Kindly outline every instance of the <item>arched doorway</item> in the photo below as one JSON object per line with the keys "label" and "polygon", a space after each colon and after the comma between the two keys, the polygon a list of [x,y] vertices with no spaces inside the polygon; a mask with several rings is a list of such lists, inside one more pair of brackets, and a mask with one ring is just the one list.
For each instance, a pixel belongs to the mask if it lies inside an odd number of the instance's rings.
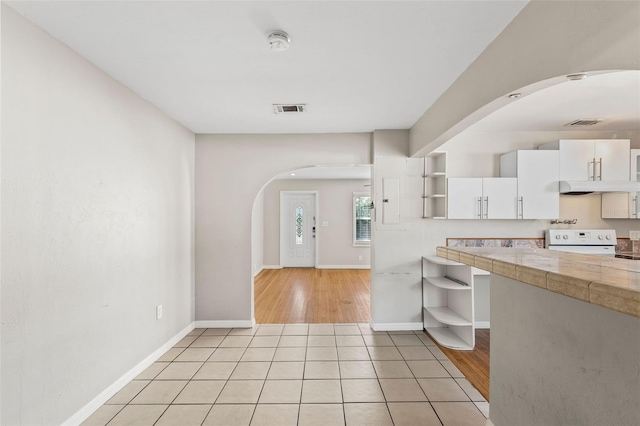
{"label": "arched doorway", "polygon": [[[361,204],[364,197],[370,197],[371,167],[364,165],[313,167],[284,172],[267,182],[256,197],[252,215],[252,265],[254,276],[254,314],[257,323],[353,322],[369,322],[370,308],[369,272],[370,264],[370,235],[362,209],[355,209],[356,203]],[[311,243],[315,252],[311,259],[307,254],[302,263],[295,261],[296,241],[301,246]],[[311,209],[303,203],[295,204],[302,197],[312,197],[317,205]]]}

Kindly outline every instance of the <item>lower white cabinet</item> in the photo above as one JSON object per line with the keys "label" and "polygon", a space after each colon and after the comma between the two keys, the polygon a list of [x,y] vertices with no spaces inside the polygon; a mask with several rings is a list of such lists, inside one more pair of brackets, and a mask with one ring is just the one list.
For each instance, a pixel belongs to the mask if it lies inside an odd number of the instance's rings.
{"label": "lower white cabinet", "polygon": [[492,177],[488,178],[449,178],[447,191],[448,197],[447,219],[516,219],[518,211],[518,200],[517,195],[518,183],[516,178],[503,178]]}
{"label": "lower white cabinet", "polygon": [[478,276],[488,276],[489,272],[485,271],[460,263],[441,258],[437,256],[423,257],[423,321],[425,330],[441,345],[455,350],[471,350],[475,347],[474,283]]}

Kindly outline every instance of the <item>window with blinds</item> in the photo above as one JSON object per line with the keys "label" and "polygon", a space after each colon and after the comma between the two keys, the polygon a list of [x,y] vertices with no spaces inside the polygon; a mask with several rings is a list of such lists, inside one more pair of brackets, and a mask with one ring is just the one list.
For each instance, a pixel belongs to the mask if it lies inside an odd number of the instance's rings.
{"label": "window with blinds", "polygon": [[370,212],[371,198],[369,195],[364,196],[362,195],[354,195],[353,199],[354,207],[353,212],[354,210],[354,245],[369,245],[371,240],[371,216]]}

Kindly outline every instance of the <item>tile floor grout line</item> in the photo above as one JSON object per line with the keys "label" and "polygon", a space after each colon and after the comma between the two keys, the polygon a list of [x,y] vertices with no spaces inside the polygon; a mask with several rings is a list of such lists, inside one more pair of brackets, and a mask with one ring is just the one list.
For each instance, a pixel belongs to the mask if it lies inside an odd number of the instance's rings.
{"label": "tile floor grout line", "polygon": [[[341,405],[343,412],[343,420],[346,425],[346,415],[344,395],[344,390],[341,383],[345,380],[341,367],[341,362],[354,361],[359,360],[344,360],[339,354],[339,348],[349,348],[364,347],[368,355],[368,359],[363,361],[370,362],[374,370],[375,377],[381,391],[387,411],[390,417],[392,424],[396,422],[393,418],[387,397],[381,384],[381,378],[378,371],[375,367],[374,362],[382,362],[386,360],[383,359],[373,360],[370,353],[378,346],[368,346],[365,341],[363,346],[358,345],[354,346],[339,346],[338,343],[339,336],[344,336],[349,337],[358,336],[364,340],[364,336],[362,328],[358,328],[359,334],[335,334],[337,326],[342,324],[331,323],[334,333],[334,345],[328,347],[334,347],[336,351],[336,362],[338,369],[338,381],[340,385],[340,389],[342,401]],[[172,364],[178,364],[182,362],[192,362],[190,361],[177,361],[177,358],[189,348],[193,348],[196,341],[203,336],[207,329],[203,329],[190,344],[185,347],[176,349],[183,349],[170,361],[166,362],[167,365],[152,377],[145,386],[144,386],[125,404],[106,421],[110,424],[126,407],[138,405],[131,403],[136,397],[154,381],[163,381],[157,377],[162,374],[162,372]],[[407,333],[401,333],[397,335],[400,336],[406,334],[416,337],[420,340],[420,344],[408,345],[414,347],[425,347],[431,355],[446,372],[446,379],[452,380],[456,385],[468,399],[460,402],[471,402],[483,418],[486,418],[481,410],[476,403],[478,401],[473,401],[469,393],[462,387],[458,381],[463,379],[459,377],[457,378],[447,369],[445,368],[443,363],[446,359],[439,359],[437,355],[433,353],[426,341],[419,338],[416,333],[409,334]],[[161,419],[172,406],[179,406],[185,404],[176,404],[175,402],[179,396],[191,382],[198,382],[195,377],[202,369],[207,362],[226,362],[224,361],[209,361],[218,349],[226,349],[220,347],[221,341],[217,347],[213,347],[213,352],[208,358],[204,360],[195,373],[190,378],[186,380],[186,384],[181,388],[177,394],[166,407],[160,416],[156,421],[156,424]],[[251,343],[255,338],[260,326],[258,327],[251,336],[250,343],[246,346],[241,347],[242,351],[241,355],[229,376],[224,382],[223,387],[211,405],[204,417],[202,424],[206,421],[220,397],[225,386],[231,381],[231,377],[238,367],[240,362],[258,362],[256,361],[242,361],[242,359],[247,352]],[[278,341],[274,349],[274,355],[269,362],[269,366],[265,377],[262,381],[262,385],[258,399],[255,404],[250,404],[254,406],[250,421],[253,421],[258,407],[260,398],[264,391],[269,374],[273,367],[275,353],[280,347],[285,325],[278,336]],[[409,366],[407,356],[399,350],[406,345],[398,346],[398,344],[388,332],[384,332],[382,335],[387,336],[393,344],[392,346],[401,357],[395,361],[402,361],[403,366],[409,369],[412,378],[417,382],[418,379],[413,371]],[[305,351],[304,360],[302,361],[303,367],[302,385],[304,385],[304,380],[314,380],[312,379],[305,379],[306,365],[310,362],[307,358],[310,348],[308,341],[310,334],[306,334],[307,342],[304,347]],[[298,405],[298,414],[297,421],[299,424],[301,417],[302,395],[303,388],[302,387],[298,403],[292,403]],[[432,401],[427,397],[427,401],[429,405],[438,419],[442,425],[442,420],[436,411]],[[222,338],[228,337],[233,329],[232,327]],[[243,403],[231,403],[228,405],[247,405]],[[418,384],[422,393],[426,396],[425,390]],[[208,404],[196,404],[186,403],[186,405],[210,405]],[[312,403],[315,404],[333,404],[329,402],[325,403]],[[307,326],[307,333],[310,333],[310,326]],[[395,401],[400,402],[410,403],[413,401]],[[370,402],[362,401],[362,404],[372,403]],[[159,403],[151,405],[164,405],[164,403]],[[458,401],[439,401],[442,402],[456,402]],[[156,360],[155,362],[160,362],[165,363],[165,361],[160,361]],[[286,380],[284,379],[271,379],[274,380]],[[427,360],[422,360],[418,359],[418,361],[429,361]],[[348,338],[344,340],[348,343]],[[392,358],[388,361],[394,361]],[[220,335],[211,335],[214,336],[222,336]],[[320,359],[315,361],[321,361]],[[483,403],[489,403],[485,401]]]}

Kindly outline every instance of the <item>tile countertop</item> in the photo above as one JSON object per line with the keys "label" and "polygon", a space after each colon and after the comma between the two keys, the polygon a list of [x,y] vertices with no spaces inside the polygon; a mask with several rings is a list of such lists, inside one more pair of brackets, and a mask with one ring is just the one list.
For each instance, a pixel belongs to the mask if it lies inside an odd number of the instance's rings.
{"label": "tile countertop", "polygon": [[485,247],[481,248],[463,247],[437,247],[438,256],[472,266],[557,293],[640,318],[640,261],[554,251],[543,249],[519,248],[503,248]]}

